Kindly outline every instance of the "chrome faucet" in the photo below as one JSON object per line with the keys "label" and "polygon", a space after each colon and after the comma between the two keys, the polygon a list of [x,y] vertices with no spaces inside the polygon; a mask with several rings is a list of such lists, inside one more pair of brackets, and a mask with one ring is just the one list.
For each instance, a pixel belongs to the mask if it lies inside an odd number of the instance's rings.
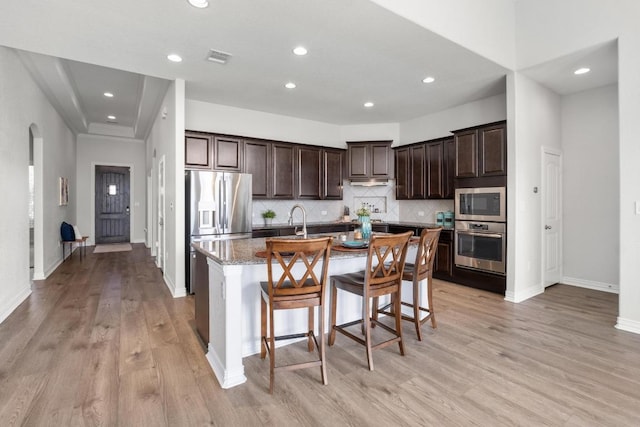
{"label": "chrome faucet", "polygon": [[302,211],[303,217],[303,227],[301,232],[298,232],[296,226],[295,233],[297,236],[302,235],[305,240],[309,236],[307,235],[306,220],[306,211],[303,206],[299,204],[295,204],[291,209],[289,213],[288,225],[293,225],[293,213],[296,208],[298,208]]}

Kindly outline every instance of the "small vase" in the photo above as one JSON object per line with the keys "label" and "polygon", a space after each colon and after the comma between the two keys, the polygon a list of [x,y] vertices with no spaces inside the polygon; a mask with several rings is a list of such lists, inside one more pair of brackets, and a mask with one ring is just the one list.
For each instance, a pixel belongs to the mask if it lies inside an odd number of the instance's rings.
{"label": "small vase", "polygon": [[264,224],[267,228],[268,227],[272,225],[273,218],[263,218],[264,220]]}
{"label": "small vase", "polygon": [[361,224],[362,236],[363,240],[367,241],[369,240],[371,236],[372,228],[369,216],[359,216],[358,219]]}

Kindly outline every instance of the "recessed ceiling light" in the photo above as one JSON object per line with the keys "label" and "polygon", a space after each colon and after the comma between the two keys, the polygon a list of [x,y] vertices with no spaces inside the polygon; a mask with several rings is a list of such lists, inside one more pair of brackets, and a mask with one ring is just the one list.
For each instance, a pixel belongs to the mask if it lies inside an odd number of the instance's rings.
{"label": "recessed ceiling light", "polygon": [[574,71],[574,74],[577,75],[585,74],[589,72],[590,72],[590,68],[582,67],[584,68],[580,68]]}
{"label": "recessed ceiling light", "polygon": [[173,62],[175,62],[177,63],[182,61],[182,59],[179,55],[175,54],[169,54],[167,57],[167,59]]}
{"label": "recessed ceiling light", "polygon": [[106,91],[103,95],[106,97],[111,98],[114,96],[113,93],[107,92]]}
{"label": "recessed ceiling light", "polygon": [[112,115],[108,115],[107,118],[110,120],[116,120],[116,116]]}
{"label": "recessed ceiling light", "polygon": [[424,84],[425,83],[431,83],[435,81],[435,78],[430,76],[429,76],[427,77],[426,77],[422,80]]}
{"label": "recessed ceiling light", "polygon": [[289,82],[285,84],[285,87],[288,89],[292,89],[296,88],[296,84],[292,82]]}
{"label": "recessed ceiling light", "polygon": [[307,49],[302,46],[299,46],[295,48],[294,47],[293,52],[294,54],[299,56],[303,56],[307,54],[308,53]]}
{"label": "recessed ceiling light", "polygon": [[373,107],[374,105],[374,103],[372,102],[365,102],[364,105],[364,107],[369,108]]}
{"label": "recessed ceiling light", "polygon": [[197,8],[204,8],[208,7],[209,4],[207,0],[188,0],[189,4]]}

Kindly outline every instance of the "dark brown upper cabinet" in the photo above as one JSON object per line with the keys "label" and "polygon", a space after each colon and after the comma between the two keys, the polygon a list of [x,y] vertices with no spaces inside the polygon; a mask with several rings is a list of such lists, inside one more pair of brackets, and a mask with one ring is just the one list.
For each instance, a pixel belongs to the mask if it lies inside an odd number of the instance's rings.
{"label": "dark brown upper cabinet", "polygon": [[408,199],[441,199],[454,197],[453,168],[455,162],[452,138],[426,141],[394,149],[395,155],[396,196],[397,200]]}
{"label": "dark brown upper cabinet", "polygon": [[444,179],[444,199],[454,199],[455,195],[455,183],[454,185],[456,157],[455,156],[455,147],[454,138],[448,138],[444,140],[444,169],[443,173]]}
{"label": "dark brown upper cabinet", "polygon": [[297,178],[296,182],[297,194],[296,198],[301,199],[327,199],[342,200],[343,170],[343,156],[344,150],[336,149],[327,149],[319,147],[298,145],[297,150],[297,154],[298,162],[296,166],[297,170]]}
{"label": "dark brown upper cabinet", "polygon": [[433,198],[440,199],[444,198],[444,141],[426,143],[427,175],[427,198]]}
{"label": "dark brown upper cabinet", "polygon": [[455,155],[455,147],[453,138],[439,140],[426,143],[427,152],[426,156],[427,160],[427,199],[454,199],[454,193]]}
{"label": "dark brown upper cabinet", "polygon": [[479,176],[485,176],[506,175],[506,125],[503,123],[497,125],[485,127],[479,129]]}
{"label": "dark brown upper cabinet", "polygon": [[426,148],[424,143],[422,143],[394,149],[395,155],[396,191],[396,199],[400,200],[413,199],[424,199],[426,192]]}
{"label": "dark brown upper cabinet", "polygon": [[252,190],[254,199],[266,199],[272,197],[271,178],[273,171],[271,156],[271,151],[272,145],[269,141],[249,140],[245,140],[244,145],[244,163],[245,165],[244,172],[252,174]]}
{"label": "dark brown upper cabinet", "polygon": [[353,143],[348,145],[348,177],[351,179],[366,179],[370,177],[369,148],[367,144]]}
{"label": "dark brown upper cabinet", "polygon": [[185,131],[185,169],[211,169],[212,164],[211,147],[211,136],[194,132]]}
{"label": "dark brown upper cabinet", "polygon": [[477,158],[477,132],[474,128],[473,130],[467,130],[459,133],[455,133],[454,142],[455,140],[456,162],[456,178],[478,177]]}
{"label": "dark brown upper cabinet", "polygon": [[241,138],[237,138],[222,136],[215,136],[213,141],[214,155],[214,170],[221,171],[225,171],[240,172],[242,169],[242,163],[243,141]]}
{"label": "dark brown upper cabinet", "polygon": [[409,196],[410,199],[424,199],[426,194],[425,190],[426,178],[426,148],[424,144],[414,145],[409,147],[409,177],[410,181]]}
{"label": "dark brown upper cabinet", "polygon": [[396,192],[396,200],[404,200],[409,199],[410,183],[409,177],[410,151],[408,147],[394,148],[395,166]]}
{"label": "dark brown upper cabinet", "polygon": [[322,183],[322,149],[314,147],[300,146],[297,151],[298,160],[297,169],[297,199],[320,199],[322,194],[321,181]]}
{"label": "dark brown upper cabinet", "polygon": [[354,180],[384,179],[388,179],[392,177],[393,173],[392,169],[391,146],[392,141],[360,141],[356,142],[347,142],[348,148],[348,178]]}
{"label": "dark brown upper cabinet", "polygon": [[278,199],[294,199],[296,191],[296,154],[297,147],[293,144],[279,143],[272,143],[272,165],[273,170],[272,183],[272,191],[271,198]]}
{"label": "dark brown upper cabinet", "polygon": [[506,122],[499,122],[458,131],[454,131],[456,158],[456,178],[473,178],[480,177],[501,176],[506,175]]}
{"label": "dark brown upper cabinet", "polygon": [[[252,174],[252,190],[254,199],[326,199],[341,200],[343,196],[343,187],[345,150],[299,144],[193,131],[185,131],[185,168],[248,173]],[[382,163],[376,162],[375,167],[379,168]]]}
{"label": "dark brown upper cabinet", "polygon": [[323,149],[323,199],[342,200],[343,196],[343,166],[344,150]]}

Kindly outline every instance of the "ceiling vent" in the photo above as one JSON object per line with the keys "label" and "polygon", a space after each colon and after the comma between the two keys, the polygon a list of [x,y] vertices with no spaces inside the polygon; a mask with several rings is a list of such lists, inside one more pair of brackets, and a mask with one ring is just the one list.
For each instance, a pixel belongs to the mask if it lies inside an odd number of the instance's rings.
{"label": "ceiling vent", "polygon": [[212,49],[211,48],[207,56],[207,60],[213,62],[219,63],[222,64],[226,64],[229,59],[232,55],[228,53]]}

